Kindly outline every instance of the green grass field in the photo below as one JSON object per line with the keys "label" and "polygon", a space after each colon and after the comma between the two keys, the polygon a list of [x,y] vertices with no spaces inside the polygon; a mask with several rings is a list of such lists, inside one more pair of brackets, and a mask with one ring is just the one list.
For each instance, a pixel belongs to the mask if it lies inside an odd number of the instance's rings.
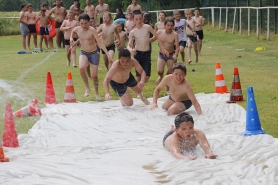
{"label": "green grass field", "polygon": [[[186,77],[190,82],[195,93],[213,93],[215,88],[215,63],[220,62],[228,89],[231,88],[234,67],[238,67],[244,99],[246,100],[246,90],[248,86],[253,86],[258,110],[262,126],[267,133],[278,138],[278,111],[277,104],[278,90],[277,86],[278,82],[278,65],[277,42],[278,40],[276,35],[271,35],[271,41],[266,41],[264,36],[259,39],[252,35],[249,37],[244,34],[243,35],[233,34],[216,29],[209,26],[204,26],[204,32],[205,36],[202,53],[197,64],[193,63],[187,66],[188,73]],[[45,107],[44,102],[45,94],[46,74],[49,70],[52,76],[57,102],[63,102],[67,72],[72,72],[75,93],[77,100],[83,102],[94,101],[94,95],[93,91],[88,98],[84,98],[85,87],[79,74],[78,68],[66,67],[66,61],[65,50],[61,49],[44,62],[42,62],[50,53],[50,51],[37,54],[33,54],[20,55],[16,53],[22,49],[21,44],[21,36],[1,36],[0,54],[1,56],[0,62],[1,66],[0,82],[10,86],[4,90],[0,88],[0,100],[1,104],[0,109],[1,118],[0,127],[0,134],[2,134],[4,120],[5,106],[6,102],[11,102],[13,112],[30,103],[33,98],[38,98],[41,108]],[[149,81],[144,88],[144,95],[147,97],[152,97],[155,86],[155,80],[157,79],[156,64],[158,50],[157,43],[153,43],[152,62],[152,75]],[[15,121],[18,133],[26,133],[39,118],[16,118]],[[99,72],[100,86],[100,93],[103,99],[104,95],[102,84],[106,71],[102,60],[100,61],[103,70]],[[259,46],[263,46],[266,50],[259,52],[255,52],[254,49]],[[240,103],[246,109],[246,102]],[[113,92],[113,98],[118,100],[118,98]],[[165,91],[159,95],[166,96]],[[195,68],[195,72],[191,71]]]}

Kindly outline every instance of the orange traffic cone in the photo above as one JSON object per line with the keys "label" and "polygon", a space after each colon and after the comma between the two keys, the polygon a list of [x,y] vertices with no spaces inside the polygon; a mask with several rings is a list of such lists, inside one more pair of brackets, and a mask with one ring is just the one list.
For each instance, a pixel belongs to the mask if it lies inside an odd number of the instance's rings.
{"label": "orange traffic cone", "polygon": [[230,94],[230,100],[226,102],[230,103],[234,103],[237,102],[244,101],[243,98],[241,87],[241,85],[239,75],[238,68],[234,68],[233,80],[232,84],[232,88]]}
{"label": "orange traffic cone", "polygon": [[71,72],[68,72],[66,84],[66,88],[64,98],[64,102],[67,102],[72,103],[76,102],[76,98],[75,96],[73,83],[72,79],[72,75]]}
{"label": "orange traffic cone", "polygon": [[218,93],[227,93],[229,92],[225,83],[224,77],[220,66],[220,63],[216,63],[216,69],[215,84],[215,92]]}
{"label": "orange traffic cone", "polygon": [[5,157],[2,143],[2,141],[0,138],[0,162],[9,162],[9,158],[7,157]]}
{"label": "orange traffic cone", "polygon": [[41,112],[40,108],[38,104],[38,100],[37,99],[33,99],[31,104],[28,105],[13,113],[13,117],[20,117],[37,116],[41,116]]}
{"label": "orange traffic cone", "polygon": [[46,85],[46,89],[45,104],[57,104],[56,97],[55,99],[55,94],[52,82],[52,80],[50,72],[47,73]]}
{"label": "orange traffic cone", "polygon": [[4,126],[3,141],[3,146],[8,147],[19,147],[18,138],[17,139],[17,134],[14,123],[14,120],[10,103],[6,103],[5,120]]}

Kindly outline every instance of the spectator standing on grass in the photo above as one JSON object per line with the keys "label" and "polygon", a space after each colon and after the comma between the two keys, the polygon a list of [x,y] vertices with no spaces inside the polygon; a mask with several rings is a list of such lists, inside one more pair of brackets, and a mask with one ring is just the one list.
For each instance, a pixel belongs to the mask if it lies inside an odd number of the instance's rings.
{"label": "spectator standing on grass", "polygon": [[[104,3],[104,0],[98,0],[99,4],[96,6],[95,10],[95,14],[94,16],[95,22],[97,26],[103,23],[103,16],[105,12],[109,12],[109,5]],[[97,17],[97,16],[99,15],[100,19],[99,23]]]}
{"label": "spectator standing on grass", "polygon": [[142,9],[140,5],[138,3],[137,5],[137,0],[132,0],[132,4],[129,5],[127,9],[127,15],[128,13],[132,13],[136,10],[140,10],[138,11],[142,12]]}
{"label": "spectator standing on grass", "polygon": [[36,15],[33,11],[33,7],[32,4],[28,4],[27,6],[28,8],[28,12],[26,13],[27,17],[28,29],[29,30],[27,42],[27,46],[30,51],[30,44],[31,36],[33,36],[33,40],[35,48],[37,48],[37,38],[36,25],[35,21],[36,19]]}
{"label": "spectator standing on grass", "polygon": [[19,20],[20,24],[20,29],[22,37],[22,45],[24,50],[27,50],[26,45],[26,38],[28,35],[28,27],[27,16],[26,12],[27,10],[27,6],[25,4],[21,4],[21,10],[19,18],[18,22]]}
{"label": "spectator standing on grass", "polygon": [[86,0],[86,3],[87,5],[84,10],[84,13],[88,14],[91,20],[94,19],[95,11],[95,7],[92,5],[90,0]]}

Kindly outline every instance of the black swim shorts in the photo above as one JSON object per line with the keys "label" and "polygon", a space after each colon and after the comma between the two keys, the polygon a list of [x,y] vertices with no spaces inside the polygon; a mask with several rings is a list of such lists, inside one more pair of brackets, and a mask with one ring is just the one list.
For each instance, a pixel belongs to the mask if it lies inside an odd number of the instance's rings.
{"label": "black swim shorts", "polygon": [[[140,51],[136,50],[136,55],[134,55],[134,57],[139,63],[145,72],[146,74],[146,76],[150,77],[151,69],[151,53],[150,49],[149,51]],[[140,76],[140,75],[136,70],[136,76]]]}
{"label": "black swim shorts", "polygon": [[135,87],[137,84],[137,82],[132,74],[130,73],[129,79],[124,83],[119,83],[112,80],[111,79],[110,84],[114,91],[121,97],[124,95],[127,90],[127,87]]}

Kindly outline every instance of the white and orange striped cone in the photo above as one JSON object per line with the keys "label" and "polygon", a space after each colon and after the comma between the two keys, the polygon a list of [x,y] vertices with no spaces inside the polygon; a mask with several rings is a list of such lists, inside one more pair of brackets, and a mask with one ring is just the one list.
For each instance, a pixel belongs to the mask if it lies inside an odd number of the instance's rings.
{"label": "white and orange striped cone", "polygon": [[240,80],[239,75],[238,68],[234,68],[233,80],[232,84],[232,88],[230,94],[230,100],[226,102],[229,103],[234,103],[244,101],[243,99],[243,95],[242,93]]}
{"label": "white and orange striped cone", "polygon": [[75,103],[76,101],[76,99],[74,89],[72,78],[72,76],[71,72],[68,72],[66,84],[66,88],[64,98],[64,102],[71,103]]}
{"label": "white and orange striped cone", "polygon": [[33,99],[31,103],[28,105],[13,113],[13,117],[21,117],[36,116],[40,116],[42,115],[41,112],[38,102],[38,100],[37,99]]}
{"label": "white and orange striped cone", "polygon": [[229,92],[225,83],[224,76],[221,69],[220,64],[221,63],[216,63],[216,68],[215,83],[215,92],[217,93],[221,93],[221,94],[225,93],[229,93]]}
{"label": "white and orange striped cone", "polygon": [[9,158],[7,157],[5,157],[4,153],[3,144],[2,146],[2,141],[0,138],[0,162],[9,162]]}

